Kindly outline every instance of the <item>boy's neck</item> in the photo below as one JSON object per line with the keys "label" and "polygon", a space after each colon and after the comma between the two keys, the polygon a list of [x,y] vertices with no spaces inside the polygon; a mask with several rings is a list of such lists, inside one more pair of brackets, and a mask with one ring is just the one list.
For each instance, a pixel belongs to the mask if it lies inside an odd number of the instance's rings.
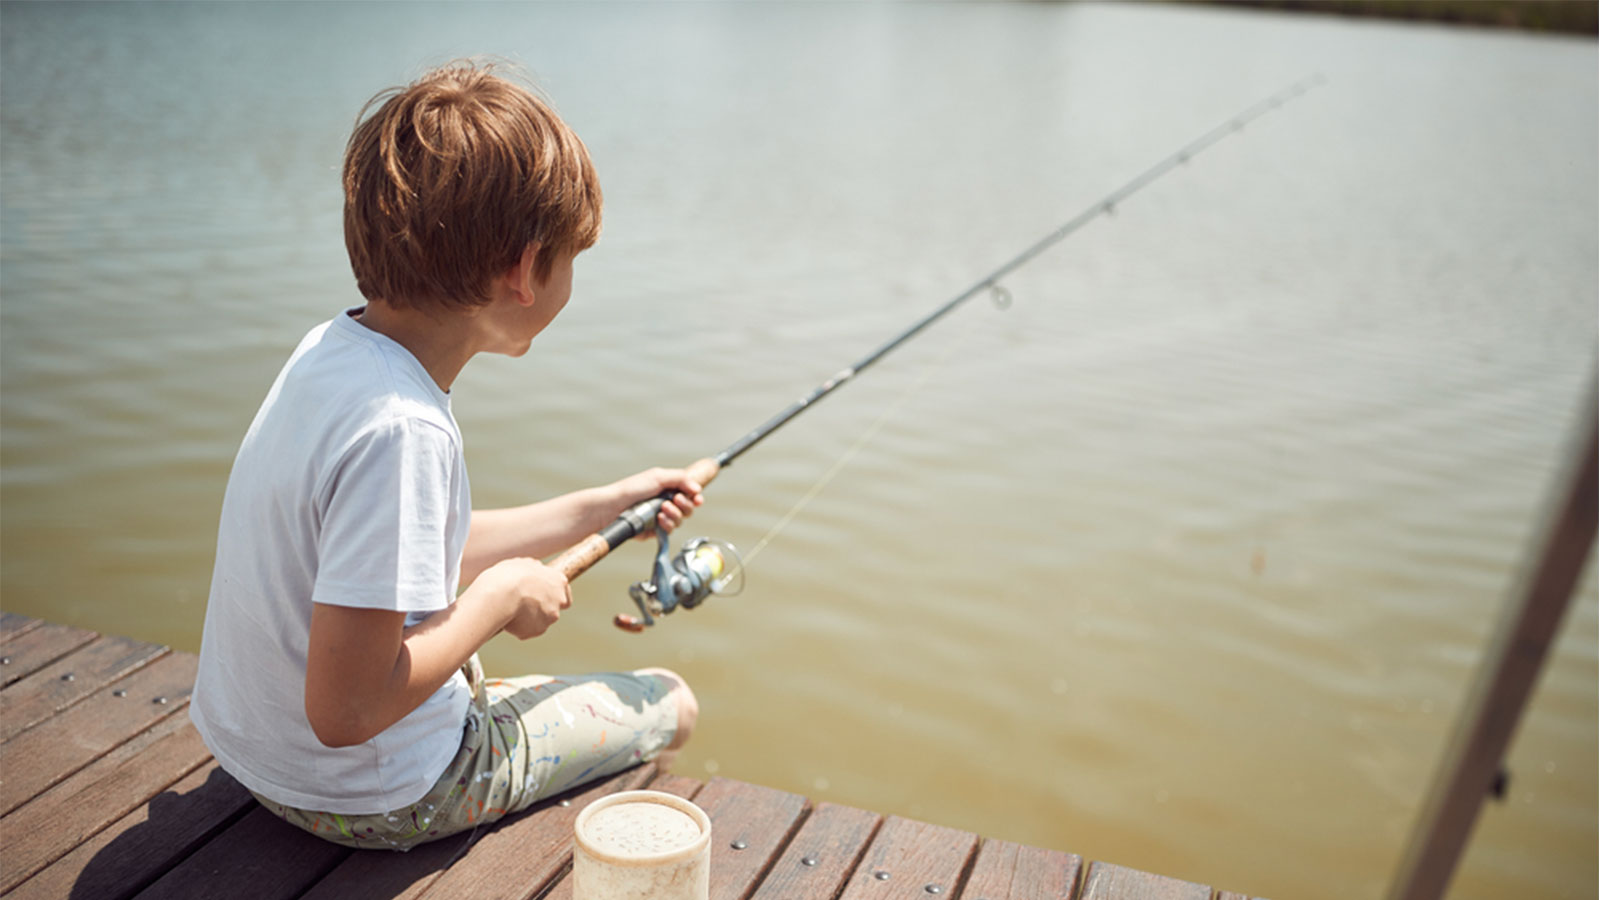
{"label": "boy's neck", "polygon": [[472,324],[468,317],[436,315],[409,307],[400,307],[372,299],[355,318],[362,325],[393,340],[409,351],[421,364],[441,390],[448,392],[455,379],[478,349],[474,340]]}

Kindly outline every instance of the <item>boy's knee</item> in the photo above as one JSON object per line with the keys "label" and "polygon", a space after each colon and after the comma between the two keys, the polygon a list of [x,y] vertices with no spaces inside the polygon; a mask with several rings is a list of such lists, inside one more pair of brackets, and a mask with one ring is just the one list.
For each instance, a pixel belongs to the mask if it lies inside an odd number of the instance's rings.
{"label": "boy's knee", "polygon": [[666,749],[675,750],[682,747],[689,739],[698,716],[699,709],[697,700],[684,678],[670,670],[658,667],[636,670],[636,674],[653,675],[664,678],[672,684],[671,691],[676,701],[677,720],[675,733],[672,741]]}

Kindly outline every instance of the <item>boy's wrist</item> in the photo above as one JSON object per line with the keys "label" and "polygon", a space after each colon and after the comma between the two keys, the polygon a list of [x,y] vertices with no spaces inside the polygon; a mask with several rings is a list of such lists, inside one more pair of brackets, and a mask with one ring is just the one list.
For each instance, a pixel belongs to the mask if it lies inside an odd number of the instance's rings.
{"label": "boy's wrist", "polygon": [[462,599],[466,599],[466,595],[475,594],[475,601],[485,608],[496,633],[505,628],[512,620],[517,612],[516,597],[511,585],[505,583],[504,579],[499,577],[495,566],[489,566],[472,584]]}
{"label": "boy's wrist", "polygon": [[596,532],[605,526],[610,524],[629,504],[630,499],[627,495],[624,479],[591,489],[594,491],[591,507],[593,524],[590,533]]}
{"label": "boy's wrist", "polygon": [[614,516],[616,511],[625,506],[626,502],[624,478],[593,489],[596,495],[596,505],[607,514]]}

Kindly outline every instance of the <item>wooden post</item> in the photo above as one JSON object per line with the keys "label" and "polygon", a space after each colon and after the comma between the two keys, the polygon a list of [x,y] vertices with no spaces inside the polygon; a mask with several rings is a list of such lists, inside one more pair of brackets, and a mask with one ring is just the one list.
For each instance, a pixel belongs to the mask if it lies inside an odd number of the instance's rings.
{"label": "wooden post", "polygon": [[1515,585],[1437,772],[1389,895],[1392,900],[1436,900],[1443,897],[1484,802],[1497,778],[1505,754],[1593,544],[1596,528],[1597,474],[1597,395],[1592,381],[1571,444],[1531,548],[1530,559]]}

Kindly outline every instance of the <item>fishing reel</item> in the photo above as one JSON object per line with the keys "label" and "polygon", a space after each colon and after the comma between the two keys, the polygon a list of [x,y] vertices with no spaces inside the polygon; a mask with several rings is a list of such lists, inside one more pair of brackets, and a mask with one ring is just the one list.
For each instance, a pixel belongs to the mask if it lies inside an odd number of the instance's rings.
{"label": "fishing reel", "polygon": [[638,633],[655,623],[655,617],[670,614],[679,607],[694,609],[713,594],[732,596],[741,592],[744,585],[744,570],[742,558],[732,544],[702,537],[692,539],[685,543],[676,556],[670,556],[669,535],[658,529],[658,549],[650,580],[631,584],[629,593],[642,618],[618,613],[613,623],[623,630]]}

